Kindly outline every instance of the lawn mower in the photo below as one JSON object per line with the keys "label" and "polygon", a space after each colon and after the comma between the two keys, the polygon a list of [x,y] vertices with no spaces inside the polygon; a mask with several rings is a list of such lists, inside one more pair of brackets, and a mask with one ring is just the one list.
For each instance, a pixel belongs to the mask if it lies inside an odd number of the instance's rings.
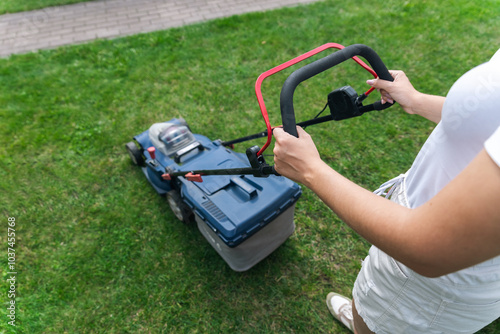
{"label": "lawn mower", "polygon": [[[382,110],[393,104],[378,102],[365,106],[361,103],[373,89],[359,95],[350,85],[335,90],[327,96],[330,115],[296,123],[293,102],[294,91],[300,83],[348,59],[352,59],[376,77],[393,81],[392,77],[378,55],[369,47],[359,44],[346,47],[335,43],[328,43],[263,73],[257,79],[255,89],[260,109],[266,124],[266,131],[229,141],[211,140],[201,134],[193,134],[185,120],[175,118],[168,121],[154,124],[147,130],[134,137],[132,141],[125,145],[133,163],[140,167],[149,182],[158,194],[165,196],[172,211],[178,219],[185,223],[195,221],[200,232],[232,269],[236,271],[246,271],[265,258],[291,236],[295,229],[294,218],[295,205],[302,192],[300,186],[277,173],[274,168],[266,163],[263,153],[272,140],[272,129],[261,91],[261,85],[264,79],[327,49],[334,48],[340,50],[296,70],[285,81],[279,98],[284,131],[297,137],[296,125],[307,126],[333,120],[337,121],[359,116],[371,110]],[[247,149],[245,154],[233,151],[234,144],[266,136],[268,140],[263,147],[253,146]],[[358,55],[364,57],[370,64],[372,68],[359,59]]]}

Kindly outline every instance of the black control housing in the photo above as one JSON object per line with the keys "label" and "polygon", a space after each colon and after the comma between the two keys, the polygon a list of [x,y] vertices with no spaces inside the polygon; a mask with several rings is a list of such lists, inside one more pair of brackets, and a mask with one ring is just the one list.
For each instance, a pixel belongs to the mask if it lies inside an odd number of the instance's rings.
{"label": "black control housing", "polygon": [[363,114],[359,109],[358,96],[356,92],[352,87],[348,86],[343,87],[335,90],[328,95],[328,103],[333,120],[337,121],[359,116]]}

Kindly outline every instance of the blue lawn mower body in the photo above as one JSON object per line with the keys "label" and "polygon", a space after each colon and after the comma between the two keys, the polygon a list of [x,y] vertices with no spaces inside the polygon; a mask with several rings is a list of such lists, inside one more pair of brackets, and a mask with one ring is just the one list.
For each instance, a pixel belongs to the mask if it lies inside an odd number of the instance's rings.
{"label": "blue lawn mower body", "polygon": [[132,161],[140,167],[147,179],[158,194],[166,196],[169,204],[177,218],[186,223],[194,219],[200,231],[233,270],[240,271],[247,270],[271,253],[293,233],[295,227],[293,217],[295,204],[301,194],[301,188],[295,183],[281,176],[271,175],[265,178],[248,175],[204,175],[202,182],[192,181],[185,177],[178,177],[167,180],[163,177],[167,172],[190,171],[203,168],[214,169],[246,168],[251,167],[246,156],[221,145],[219,140],[213,141],[202,135],[192,134],[184,119],[173,119],[166,122],[153,124],[149,129],[134,137],[134,141],[126,145]]}

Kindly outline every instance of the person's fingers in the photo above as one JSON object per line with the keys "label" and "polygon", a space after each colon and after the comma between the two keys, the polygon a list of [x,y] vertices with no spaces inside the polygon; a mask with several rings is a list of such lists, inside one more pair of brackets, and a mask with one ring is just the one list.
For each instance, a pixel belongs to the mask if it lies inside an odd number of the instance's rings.
{"label": "person's fingers", "polygon": [[394,103],[394,101],[390,94],[386,91],[382,89],[383,90],[380,90],[381,97],[381,101],[384,105],[387,102],[392,103],[390,104]]}
{"label": "person's fingers", "polygon": [[385,89],[390,86],[392,82],[378,78],[374,79],[371,79],[366,81],[366,83],[375,88],[379,90],[381,89]]}
{"label": "person's fingers", "polygon": [[384,104],[388,102],[390,103],[394,103],[394,99],[391,96],[386,89],[388,89],[392,83],[392,82],[384,80],[378,78],[376,79],[367,80],[367,84],[377,89],[381,95],[381,102]]}

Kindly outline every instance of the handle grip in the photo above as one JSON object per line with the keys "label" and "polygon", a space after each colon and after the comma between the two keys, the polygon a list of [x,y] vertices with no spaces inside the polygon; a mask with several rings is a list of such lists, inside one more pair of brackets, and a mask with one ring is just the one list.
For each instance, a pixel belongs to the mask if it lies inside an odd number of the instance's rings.
{"label": "handle grip", "polygon": [[[293,72],[286,80],[282,88],[280,96],[280,104],[282,120],[284,131],[298,138],[296,127],[296,123],[293,104],[293,95],[296,88],[300,83],[322,72],[347,60],[355,56],[361,56],[367,60],[380,79],[394,81],[387,68],[378,55],[374,50],[367,46],[362,44],[355,44],[346,47],[336,52],[303,67]],[[393,104],[387,103],[382,105],[379,101],[378,110],[384,109],[389,107]]]}

